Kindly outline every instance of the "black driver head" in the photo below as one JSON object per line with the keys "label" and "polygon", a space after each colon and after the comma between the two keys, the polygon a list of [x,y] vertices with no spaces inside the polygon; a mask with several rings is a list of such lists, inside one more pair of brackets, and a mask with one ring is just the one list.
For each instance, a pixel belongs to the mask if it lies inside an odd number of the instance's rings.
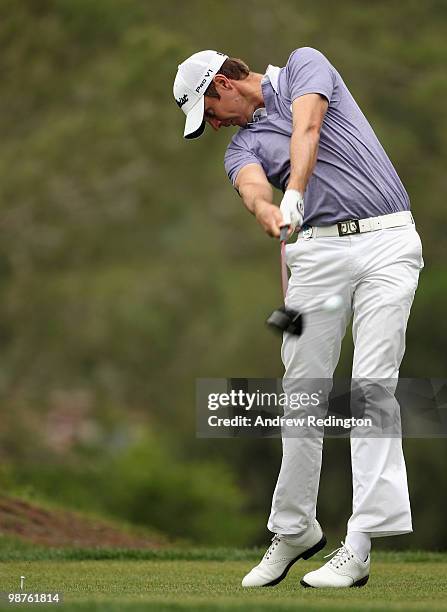
{"label": "black driver head", "polygon": [[297,311],[287,308],[283,306],[272,313],[269,317],[266,322],[270,328],[279,333],[285,332],[300,336],[303,331],[303,315]]}

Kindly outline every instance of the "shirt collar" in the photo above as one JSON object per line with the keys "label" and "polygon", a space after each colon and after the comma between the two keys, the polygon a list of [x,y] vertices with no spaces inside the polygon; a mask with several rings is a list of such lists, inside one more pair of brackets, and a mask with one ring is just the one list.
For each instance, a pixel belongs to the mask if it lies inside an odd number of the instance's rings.
{"label": "shirt collar", "polygon": [[268,78],[276,94],[278,93],[278,84],[280,69],[279,67],[271,65],[269,65],[263,78],[263,80],[267,78]]}
{"label": "shirt collar", "polygon": [[[270,83],[273,89],[276,94],[278,93],[278,84],[280,68],[272,65],[268,65],[266,72],[262,79],[261,84],[263,88],[264,101],[265,101],[267,107],[269,106],[264,89],[263,85]],[[254,111],[252,119],[252,123],[255,123],[260,120],[267,116],[267,110],[264,106]]]}

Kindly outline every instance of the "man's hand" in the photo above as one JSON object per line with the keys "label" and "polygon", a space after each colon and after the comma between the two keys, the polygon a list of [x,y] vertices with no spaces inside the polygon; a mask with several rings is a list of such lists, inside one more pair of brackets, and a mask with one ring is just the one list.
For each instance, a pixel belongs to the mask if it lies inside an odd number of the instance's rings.
{"label": "man's hand", "polygon": [[257,201],[254,211],[255,216],[258,222],[263,228],[267,234],[279,239],[281,226],[284,225],[282,216],[279,207],[267,201]]}
{"label": "man's hand", "polygon": [[281,202],[280,209],[282,216],[282,221],[281,225],[288,225],[290,229],[290,235],[297,227],[298,229],[303,225],[304,205],[303,195],[298,191],[294,189],[287,189]]}
{"label": "man's hand", "polygon": [[248,164],[239,171],[235,184],[248,210],[252,213],[268,235],[276,238],[280,238],[280,228],[289,225],[288,233],[289,237],[297,226],[301,227],[303,222],[303,197],[299,191],[291,188],[285,192],[280,208],[273,204],[273,191],[262,167],[258,164]]}

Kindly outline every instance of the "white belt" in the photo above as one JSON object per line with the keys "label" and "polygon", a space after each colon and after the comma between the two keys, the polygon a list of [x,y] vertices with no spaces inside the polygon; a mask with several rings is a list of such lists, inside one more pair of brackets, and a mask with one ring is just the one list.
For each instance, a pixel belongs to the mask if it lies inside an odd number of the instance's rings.
{"label": "white belt", "polygon": [[346,236],[354,234],[369,232],[412,224],[414,224],[414,220],[410,211],[400,211],[400,212],[374,217],[362,219],[352,219],[340,222],[334,225],[321,227],[305,226],[301,230],[298,235],[298,239],[306,239],[322,237],[335,237]]}

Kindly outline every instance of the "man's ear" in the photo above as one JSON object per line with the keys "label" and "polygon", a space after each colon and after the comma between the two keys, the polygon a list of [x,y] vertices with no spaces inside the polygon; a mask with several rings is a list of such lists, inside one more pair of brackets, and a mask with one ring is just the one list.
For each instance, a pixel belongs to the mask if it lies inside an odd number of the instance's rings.
{"label": "man's ear", "polygon": [[217,90],[220,88],[223,89],[227,90],[232,89],[232,85],[230,80],[226,76],[221,74],[217,74],[213,79],[214,84]]}

